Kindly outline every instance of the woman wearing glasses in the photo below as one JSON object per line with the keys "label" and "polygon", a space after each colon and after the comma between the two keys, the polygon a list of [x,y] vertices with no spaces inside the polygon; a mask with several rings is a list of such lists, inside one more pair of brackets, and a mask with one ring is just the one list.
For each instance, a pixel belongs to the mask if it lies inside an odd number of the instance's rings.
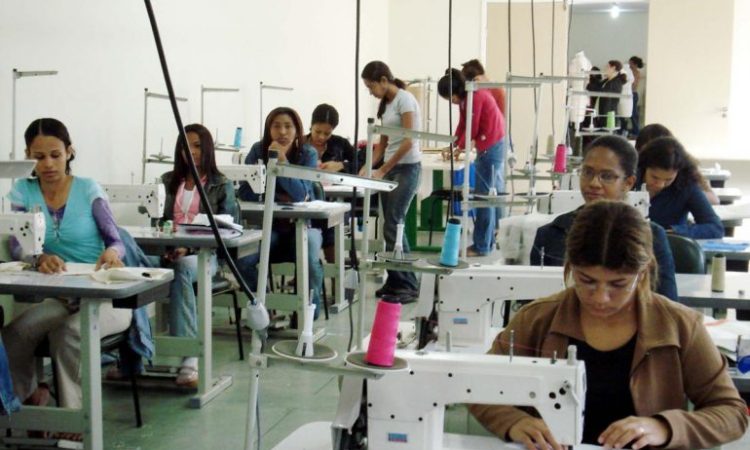
{"label": "woman wearing glasses", "polygon": [[[580,175],[580,188],[586,204],[602,199],[622,201],[635,184],[638,156],[634,148],[623,138],[616,136],[603,136],[592,142],[585,150]],[[562,266],[565,260],[565,240],[580,208],[559,216],[550,223],[538,229],[530,257],[530,265],[541,265]],[[653,221],[650,226],[653,237],[653,250],[658,266],[657,292],[673,300],[677,299],[674,262],[664,229]]]}
{"label": "woman wearing glasses", "polygon": [[[600,201],[585,206],[577,214],[568,233],[565,275],[571,287],[550,297],[537,300],[524,307],[495,339],[490,353],[509,354],[509,331],[514,333],[514,355],[550,358],[555,353],[565,359],[569,345],[577,346],[577,357],[585,362],[587,388],[584,407],[583,443],[613,448],[651,448],[683,449],[710,448],[741,438],[747,427],[746,405],[739,395],[728,373],[726,360],[720,354],[702,323],[700,314],[652,292],[650,279],[656,272],[656,262],[652,252],[651,227],[636,209],[622,202]],[[547,448],[562,450],[542,418],[529,414],[528,410],[509,406],[471,405],[470,410],[484,426],[503,439],[521,443],[528,449]],[[688,401],[694,406],[688,412]]]}

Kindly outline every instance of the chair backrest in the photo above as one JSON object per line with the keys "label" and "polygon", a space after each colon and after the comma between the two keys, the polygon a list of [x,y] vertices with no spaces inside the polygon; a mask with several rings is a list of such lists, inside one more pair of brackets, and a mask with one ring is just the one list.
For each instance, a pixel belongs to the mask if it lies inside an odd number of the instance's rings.
{"label": "chair backrest", "polygon": [[669,233],[667,236],[675,264],[675,273],[698,274],[705,274],[705,256],[701,247],[696,241],[688,237],[678,235]]}

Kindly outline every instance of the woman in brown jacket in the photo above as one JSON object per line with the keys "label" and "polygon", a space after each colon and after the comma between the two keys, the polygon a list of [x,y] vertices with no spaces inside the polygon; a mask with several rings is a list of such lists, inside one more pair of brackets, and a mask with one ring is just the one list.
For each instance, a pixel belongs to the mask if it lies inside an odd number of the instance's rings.
{"label": "woman in brown jacket", "polygon": [[[577,345],[578,358],[586,362],[587,385],[583,442],[611,448],[642,448],[647,446],[674,449],[709,448],[741,438],[747,426],[747,409],[728,375],[726,362],[712,342],[703,324],[701,315],[652,291],[651,280],[656,270],[649,225],[635,209],[621,202],[598,201],[586,206],[578,215],[568,235],[565,269],[565,277],[573,286],[556,295],[533,302],[522,309],[494,342],[490,353],[507,354],[509,349],[509,331],[514,329],[515,355],[537,356],[565,355],[568,344]],[[472,405],[470,410],[484,426],[503,439],[522,443],[529,449],[552,447],[556,450],[562,449],[536,411],[508,406]],[[688,401],[695,407],[689,412]]]}

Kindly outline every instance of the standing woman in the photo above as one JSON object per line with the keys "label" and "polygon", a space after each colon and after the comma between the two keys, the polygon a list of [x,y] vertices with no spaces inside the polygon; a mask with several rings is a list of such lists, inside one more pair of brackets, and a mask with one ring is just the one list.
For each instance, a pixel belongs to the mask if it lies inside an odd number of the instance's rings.
{"label": "standing woman", "polygon": [[[627,82],[627,78],[626,74],[622,73],[622,62],[615,60],[610,60],[607,65],[605,70],[606,78],[602,83],[600,91],[609,93],[622,94],[623,85]],[[620,99],[618,98],[610,98],[600,97],[598,100],[598,112],[599,116],[606,116],[610,112],[617,113],[617,109]],[[599,127],[606,123],[606,117],[599,117]]]}
{"label": "standing woman", "polygon": [[[193,284],[197,281],[198,269],[197,265],[198,261],[193,249],[179,247],[165,254],[164,258],[166,265],[174,270],[174,278],[170,285],[169,330],[171,336],[186,337],[197,337],[197,304]],[[237,211],[233,183],[217,170],[213,140],[209,131],[199,123],[185,126],[188,146],[200,177],[200,182],[206,193],[213,214],[228,214],[237,219]],[[178,137],[175,149],[173,170],[163,174],[161,178],[167,194],[163,216],[164,220],[172,220],[177,224],[191,224],[198,213],[205,213],[193,178],[182,150],[181,138]],[[198,382],[198,361],[196,357],[184,357],[175,383],[180,386],[196,387]],[[213,275],[218,268],[215,255],[211,260],[210,270]]]}
{"label": "standing woman", "polygon": [[[382,167],[372,171],[372,177],[397,182],[398,186],[393,191],[380,193],[381,203],[384,216],[384,234],[387,252],[394,249],[398,223],[404,223],[407,212],[418,188],[421,174],[421,157],[419,141],[406,137],[392,137],[381,135],[379,143],[374,146],[373,165],[377,165],[383,159]],[[396,127],[417,130],[421,121],[419,106],[414,96],[405,90],[404,82],[395,78],[387,65],[380,61],[372,61],[364,67],[361,76],[371,95],[381,100],[377,115],[384,126]],[[377,296],[389,296],[403,303],[416,300],[418,285],[414,272],[388,271],[386,284],[375,292]],[[408,240],[403,236],[403,249],[405,253],[409,252]],[[364,175],[366,167],[359,172]]]}
{"label": "standing woman", "polygon": [[631,118],[632,128],[631,126],[630,133],[631,137],[638,137],[640,130],[640,115],[639,106],[640,93],[643,89],[643,83],[641,70],[644,66],[643,59],[637,56],[632,56],[628,61],[629,66],[633,74],[634,80],[632,86],[632,93],[633,97],[632,102],[633,108]]}
{"label": "standing woman", "polygon": [[[65,272],[67,263],[94,263],[97,270],[101,267],[120,267],[125,251],[104,191],[94,180],[71,175],[71,163],[75,155],[68,130],[62,122],[51,118],[34,120],[25,131],[26,158],[36,160],[34,177],[16,180],[8,197],[15,211],[31,211],[37,208],[44,212],[46,229],[42,256],[30,259],[40,273],[50,274]],[[80,353],[81,339],[78,299],[57,297],[48,299],[27,309],[2,330],[2,339],[6,347],[16,395],[30,404],[43,406],[49,398],[49,389],[38,378],[35,350],[44,339],[48,338],[59,384],[58,401],[62,408],[82,408]],[[132,317],[132,309],[114,309],[110,302],[102,302],[99,314],[100,333],[103,337],[124,331],[129,327]],[[14,259],[29,259],[15,239],[11,239],[11,253]],[[67,439],[80,440],[80,434],[64,434]]]}
{"label": "standing woman", "polygon": [[[472,128],[470,134],[470,145],[476,148],[477,155],[475,163],[477,179],[475,190],[477,194],[488,194],[491,188],[495,188],[497,192],[504,192],[503,172],[505,156],[504,118],[493,97],[487,90],[478,90],[473,94],[472,119]],[[456,131],[456,144],[460,150],[465,150],[466,138],[466,114],[467,92],[465,88],[465,80],[461,72],[456,69],[451,69],[452,75],[444,75],[438,82],[438,92],[440,96],[459,106],[460,116]],[[467,249],[467,256],[484,256],[491,252],[494,245],[497,222],[502,216],[502,208],[477,208],[473,236],[473,245]]]}
{"label": "standing woman", "polygon": [[[278,107],[271,111],[266,118],[262,140],[253,145],[245,160],[245,164],[268,163],[270,149],[277,151],[279,164],[293,164],[313,168],[317,168],[317,153],[313,148],[305,143],[304,129],[300,117],[294,109],[287,107]],[[307,232],[309,280],[310,287],[313,291],[313,301],[316,305],[315,318],[319,316],[323,274],[323,269],[320,259],[322,237],[320,229],[308,225]],[[271,263],[296,260],[295,226],[293,222],[287,219],[274,219],[271,240]],[[282,177],[277,178],[275,202],[301,202],[313,200],[313,189],[311,181]],[[258,281],[258,264],[260,260],[260,252],[238,260],[238,266],[243,276],[252,290],[256,290]],[[239,197],[244,201],[260,201],[260,196],[246,183],[242,183],[239,190]]]}
{"label": "standing woman", "polygon": [[[703,179],[696,162],[687,152],[679,141],[672,137],[660,137],[646,144],[639,156],[637,187],[644,183],[650,195],[650,218],[668,231],[696,239],[717,239],[723,237],[724,231],[722,223],[710,204],[701,184]],[[695,224],[688,224],[688,213],[692,214]]]}

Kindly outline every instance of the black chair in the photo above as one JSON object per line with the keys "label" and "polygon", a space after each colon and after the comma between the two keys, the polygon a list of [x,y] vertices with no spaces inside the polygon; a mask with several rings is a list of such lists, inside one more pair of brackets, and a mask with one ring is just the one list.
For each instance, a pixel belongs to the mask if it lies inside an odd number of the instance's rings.
{"label": "black chair", "polygon": [[676,273],[693,274],[705,274],[705,255],[700,245],[694,240],[688,237],[678,235],[670,233],[667,236],[674,260]]}
{"label": "black chair", "polygon": [[[128,345],[129,328],[128,330],[101,338],[101,353],[108,353],[117,350],[122,354],[131,351]],[[133,399],[134,410],[136,419],[136,425],[139,429],[143,424],[138,391],[137,376],[135,373],[131,373],[129,377]],[[51,358],[51,356],[48,338],[45,338],[35,350],[34,355],[39,358]],[[53,359],[52,364],[53,382],[55,393],[59,395],[59,388],[57,372],[54,360]]]}

